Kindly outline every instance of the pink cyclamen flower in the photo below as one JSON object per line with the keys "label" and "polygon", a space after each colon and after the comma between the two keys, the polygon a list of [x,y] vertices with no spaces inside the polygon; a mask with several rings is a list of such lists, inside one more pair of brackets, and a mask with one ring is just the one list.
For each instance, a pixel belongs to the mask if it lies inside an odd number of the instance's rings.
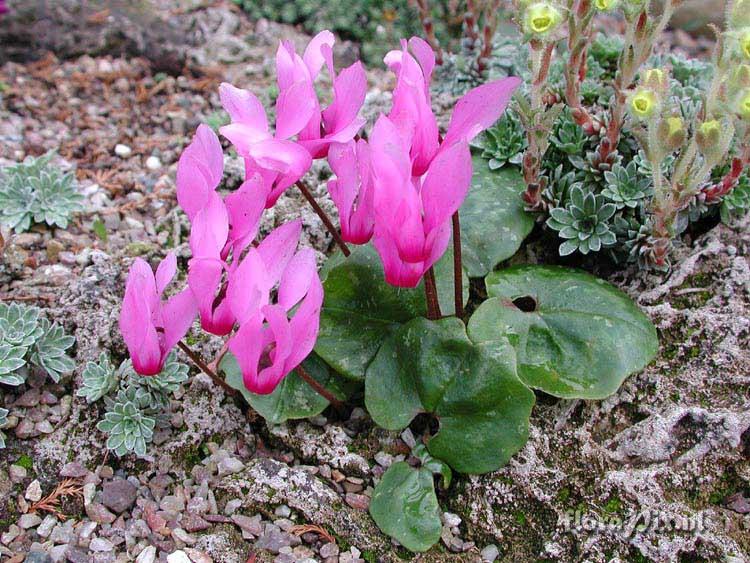
{"label": "pink cyclamen flower", "polygon": [[175,295],[163,303],[161,297],[166,287],[172,280],[176,272],[176,257],[170,252],[157,268],[155,276],[149,265],[141,257],[135,260],[129,271],[119,324],[121,332],[129,351],[135,371],[143,375],[157,375],[162,369],[167,355],[176,344],[188,331],[197,313],[196,305],[191,291],[186,289]]}
{"label": "pink cyclamen flower", "polygon": [[[415,287],[425,272],[443,255],[448,246],[451,233],[451,216],[459,209],[470,187],[472,172],[469,142],[501,116],[520,82],[519,78],[509,78],[482,85],[468,92],[456,103],[446,136],[441,142],[430,104],[429,83],[435,58],[426,42],[413,37],[408,43],[402,42],[402,50],[389,53],[384,60],[398,76],[393,107],[388,116],[380,116],[370,138],[370,158],[373,183],[373,214],[375,221],[374,244],[382,259],[387,283],[403,287]],[[408,48],[415,52],[415,57],[410,54]]]}
{"label": "pink cyclamen flower", "polygon": [[370,146],[362,139],[344,144],[332,143],[328,155],[328,161],[336,177],[328,182],[328,190],[340,215],[341,235],[344,241],[354,244],[365,244],[372,238],[374,230],[373,201],[373,191],[370,160]]}
{"label": "pink cyclamen flower", "polygon": [[[228,346],[237,359],[242,372],[244,385],[253,393],[270,394],[283,378],[299,365],[312,351],[318,334],[320,313],[323,300],[323,287],[317,273],[315,255],[310,248],[295,253],[301,229],[301,221],[296,221],[278,228],[256,247],[248,249],[248,253],[231,277],[228,292],[228,300],[240,325],[239,331],[229,340]],[[271,290],[278,285],[276,304],[270,302]],[[294,309],[293,315],[289,319],[289,313]]]}
{"label": "pink cyclamen flower", "polygon": [[183,151],[178,164],[177,175],[177,200],[191,221],[190,244],[193,256],[189,262],[188,284],[194,295],[199,309],[202,327],[213,334],[224,335],[230,332],[235,323],[235,319],[225,298],[228,274],[235,265],[227,265],[228,254],[238,257],[257,235],[260,219],[270,187],[259,174],[255,174],[243,183],[240,188],[223,199],[216,191],[223,174],[223,153],[217,136],[208,126],[200,125],[191,144]]}
{"label": "pink cyclamen flower", "polygon": [[[329,147],[332,143],[345,143],[353,139],[366,121],[357,116],[364,102],[367,88],[367,81],[364,67],[359,61],[344,69],[337,75],[334,69],[332,48],[335,41],[333,34],[327,30],[319,33],[309,43],[302,57],[298,56],[291,41],[282,41],[278,49],[276,59],[277,78],[280,96],[289,96],[288,92],[297,89],[305,90],[307,98],[314,100],[314,110],[304,127],[299,133],[298,142],[308,150],[313,158],[321,158],[327,155]],[[332,81],[334,94],[332,103],[325,110],[321,110],[313,84],[325,62]]]}
{"label": "pink cyclamen flower", "polygon": [[0,0],[0,15],[4,14],[10,11],[6,4],[6,0]]}
{"label": "pink cyclamen flower", "polygon": [[266,208],[272,207],[284,191],[302,177],[311,166],[312,158],[306,149],[291,139],[303,129],[314,113],[317,99],[305,82],[299,81],[278,96],[276,107],[277,120],[275,136],[271,134],[264,108],[256,96],[250,92],[225,83],[220,86],[220,96],[223,106],[233,120],[230,124],[220,128],[220,132],[233,143],[238,153],[245,159],[246,177],[250,177],[257,173],[262,177],[263,184],[271,186],[266,202]]}

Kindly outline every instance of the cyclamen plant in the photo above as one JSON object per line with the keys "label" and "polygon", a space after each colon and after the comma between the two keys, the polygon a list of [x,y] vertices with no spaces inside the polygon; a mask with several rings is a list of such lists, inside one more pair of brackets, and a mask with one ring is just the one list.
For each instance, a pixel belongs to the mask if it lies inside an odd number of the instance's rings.
{"label": "cyclamen plant", "polygon": [[[611,395],[629,374],[643,368],[656,353],[656,329],[624,294],[587,274],[566,269],[532,265],[493,271],[500,262],[513,254],[531,229],[531,218],[506,228],[508,214],[523,216],[523,185],[474,171],[470,143],[501,116],[521,81],[511,77],[477,86],[456,102],[446,133],[441,134],[431,106],[430,84],[436,60],[432,48],[420,38],[411,38],[384,58],[396,78],[392,109],[379,117],[366,137],[359,113],[366,91],[365,71],[359,62],[335,74],[332,55],[333,35],[326,31],[315,36],[300,57],[289,42],[281,42],[276,59],[279,91],[275,128],[270,126],[263,106],[251,92],[223,83],[219,97],[232,122],[219,129],[245,161],[245,182],[226,197],[217,192],[223,173],[223,156],[218,136],[202,124],[177,164],[177,200],[191,222],[187,286],[164,302],[161,296],[177,272],[176,256],[169,254],[156,270],[137,258],[128,276],[120,324],[136,372],[148,377],[160,372],[172,347],[179,346],[203,372],[231,393],[235,388],[271,423],[319,414],[330,402],[339,407],[351,389],[364,386],[365,404],[376,424],[393,431],[408,427],[419,413],[439,420],[439,430],[413,450],[421,468],[402,462],[389,469],[377,486],[369,509],[378,526],[409,549],[423,552],[439,540],[441,528],[433,475],[439,475],[447,488],[452,472],[482,473],[499,469],[526,441],[535,388],[558,397],[594,399]],[[319,276],[312,249],[297,250],[302,222],[293,220],[258,240],[261,215],[292,185],[303,191],[339,247]],[[327,186],[341,218],[341,230],[335,228],[301,180],[314,159],[327,159],[335,175]],[[181,341],[198,316],[205,331],[225,338],[225,346],[210,364]],[[333,79],[333,102],[322,110],[313,84],[324,65]],[[467,277],[483,278],[489,299],[468,292]],[[320,397],[304,393],[303,382]]]}

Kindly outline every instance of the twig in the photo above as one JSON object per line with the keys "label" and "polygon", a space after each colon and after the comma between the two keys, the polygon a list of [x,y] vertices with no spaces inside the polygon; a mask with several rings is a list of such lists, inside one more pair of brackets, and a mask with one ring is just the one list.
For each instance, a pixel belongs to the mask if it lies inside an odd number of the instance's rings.
{"label": "twig", "polygon": [[29,513],[34,513],[38,511],[42,511],[50,513],[57,517],[59,520],[63,521],[67,518],[60,510],[60,499],[64,496],[72,496],[83,497],[83,490],[79,483],[75,479],[69,478],[59,483],[53,491],[45,497],[33,503],[29,508]]}
{"label": "twig", "polygon": [[338,410],[343,410],[344,404],[340,401],[328,390],[317,381],[300,365],[296,369],[296,370],[300,377],[316,392],[325,399]]}
{"label": "twig", "polygon": [[326,530],[321,526],[314,524],[304,524],[302,525],[296,525],[292,527],[290,531],[295,535],[300,536],[306,533],[315,533],[325,540],[329,543],[336,543],[335,538]]}
{"label": "twig", "polygon": [[312,194],[305,184],[301,180],[295,183],[305,198],[310,204],[338,245],[345,256],[349,256],[350,252],[346,244],[328,216],[317,202]]}
{"label": "twig", "polygon": [[462,319],[464,315],[463,301],[462,260],[462,252],[459,211],[458,210],[452,215],[453,241],[453,253],[454,275],[454,286],[455,316]]}
{"label": "twig", "polygon": [[211,378],[213,382],[223,388],[230,396],[237,396],[237,391],[229,385],[212,370],[205,363],[199,355],[192,350],[180,340],[177,345],[199,369]]}
{"label": "twig", "polygon": [[424,274],[424,282],[428,320],[439,320],[442,316],[440,309],[437,293],[437,290],[433,266]]}

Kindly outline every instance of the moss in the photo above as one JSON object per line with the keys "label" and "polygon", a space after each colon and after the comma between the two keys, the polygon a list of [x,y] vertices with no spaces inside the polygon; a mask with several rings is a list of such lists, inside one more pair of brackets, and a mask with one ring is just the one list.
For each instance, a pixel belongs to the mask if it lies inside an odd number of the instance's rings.
{"label": "moss", "polygon": [[139,242],[132,242],[125,247],[125,252],[128,256],[132,257],[143,256],[147,255],[155,250],[155,246],[149,243]]}
{"label": "moss", "polygon": [[24,468],[28,471],[33,471],[33,461],[31,457],[25,454],[23,454],[16,460],[15,464]]}
{"label": "moss", "polygon": [[604,504],[603,509],[606,513],[613,514],[618,514],[622,512],[623,508],[623,503],[618,497],[614,497],[609,499],[605,505]]}

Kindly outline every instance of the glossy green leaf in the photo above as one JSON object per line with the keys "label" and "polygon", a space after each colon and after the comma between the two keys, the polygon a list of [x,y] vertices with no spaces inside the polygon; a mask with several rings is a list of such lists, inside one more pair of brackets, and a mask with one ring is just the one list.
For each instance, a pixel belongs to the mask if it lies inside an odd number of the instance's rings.
{"label": "glossy green leaf", "polygon": [[367,245],[354,248],[347,259],[338,258],[327,271],[324,282],[325,298],[321,316],[320,329],[315,350],[324,360],[341,374],[354,379],[363,380],[366,369],[385,339],[403,323],[415,317],[424,315],[426,310],[423,292],[416,289],[397,288],[385,283],[380,258],[372,246]]}
{"label": "glossy green leaf", "polygon": [[[372,245],[353,247],[351,256],[335,255],[323,269],[325,296],[321,317],[321,324],[315,351],[342,375],[357,380],[363,381],[366,369],[375,356],[382,343],[402,324],[414,318],[427,315],[423,285],[412,289],[394,287],[385,282],[381,260]],[[452,247],[448,251],[435,266],[436,280],[442,313],[446,315],[454,314],[453,263]],[[468,299],[468,275],[463,275],[463,289],[464,301]]]}
{"label": "glossy green leaf", "polygon": [[513,166],[507,166],[495,171],[491,170],[484,159],[476,155],[473,159],[474,174],[471,188],[460,210],[463,256],[464,266],[472,277],[484,277],[500,263],[514,255],[533,228],[534,222],[533,216],[525,210],[521,195],[525,188],[523,178],[518,168]]}
{"label": "glossy green leaf", "polygon": [[367,371],[365,398],[368,410],[376,423],[390,429],[404,428],[418,412],[433,413],[439,420],[440,430],[426,445],[431,455],[447,463],[455,470],[466,473],[482,473],[495,470],[505,464],[515,452],[525,444],[528,434],[528,421],[535,396],[515,375],[515,354],[510,344],[476,345],[468,339],[463,323],[454,317],[438,321],[416,319],[406,324],[395,333],[391,342],[385,344]]}
{"label": "glossy green leaf", "polygon": [[434,489],[433,473],[427,468],[413,468],[405,462],[396,462],[389,467],[374,490],[369,509],[370,513],[378,527],[386,534],[396,539],[406,548],[415,552],[424,552],[439,541],[442,527],[440,517],[440,510]]}
{"label": "glossy green leaf", "polygon": [[[484,302],[470,319],[468,331],[472,340],[489,344],[509,340],[516,350],[518,359],[518,375],[528,385],[555,396],[567,398],[601,399],[614,393],[628,375],[644,368],[654,357],[658,349],[658,340],[655,328],[648,317],[622,292],[610,284],[584,272],[560,267],[527,265],[514,267],[490,274],[486,279],[488,295],[495,298]],[[525,310],[520,309],[513,304],[513,300]]]}
{"label": "glossy green leaf", "polygon": [[[328,405],[328,401],[316,392],[293,371],[282,380],[274,391],[267,395],[260,395],[249,392],[244,386],[240,369],[235,357],[230,353],[226,353],[219,368],[224,372],[227,384],[239,391],[250,405],[271,425],[279,424],[291,419],[302,419],[320,414]],[[344,395],[336,385],[329,368],[322,359],[313,354],[302,363],[304,367],[310,375],[336,395]]]}

